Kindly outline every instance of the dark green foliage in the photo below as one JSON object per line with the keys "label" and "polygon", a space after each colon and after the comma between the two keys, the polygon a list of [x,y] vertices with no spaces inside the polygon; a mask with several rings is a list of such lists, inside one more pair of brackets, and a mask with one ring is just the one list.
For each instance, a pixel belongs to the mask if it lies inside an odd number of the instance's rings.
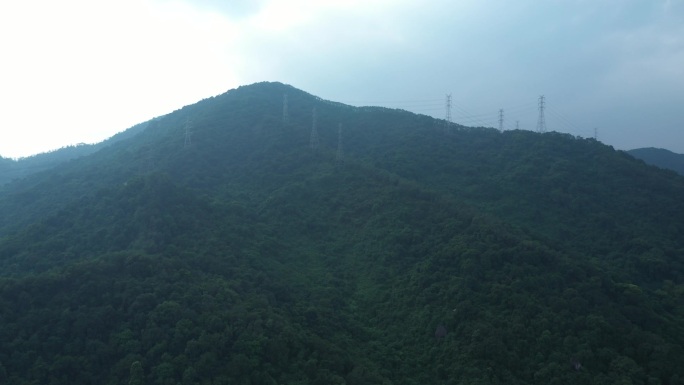
{"label": "dark green foliage", "polygon": [[81,144],[64,147],[56,150],[13,160],[0,157],[0,186],[12,181],[20,179],[30,175],[52,169],[58,165],[63,164],[69,161],[92,154],[105,147],[122,140],[131,138],[144,130],[150,122],[145,122],[132,127],[98,144]]}
{"label": "dark green foliage", "polygon": [[[15,384],[482,384],[677,384],[684,378],[683,279],[684,229],[684,178],[648,166],[595,141],[565,135],[452,127],[446,132],[442,123],[406,112],[376,108],[354,108],[321,100],[283,84],[264,83],[236,89],[154,120],[136,136],[113,144],[94,154],[4,186],[0,200],[0,382]],[[321,146],[315,152],[308,148],[312,108],[316,105]],[[336,162],[337,122],[344,123],[344,163]],[[282,94],[288,93],[290,123],[281,122]],[[184,143],[186,124],[192,127],[191,144]],[[434,337],[439,324],[447,330],[446,336]]]}
{"label": "dark green foliage", "polygon": [[628,153],[638,159],[642,160],[648,164],[656,166],[665,169],[673,170],[679,174],[684,176],[684,154],[680,154],[674,153],[668,150],[655,148],[640,148],[628,151]]}
{"label": "dark green foliage", "polygon": [[69,146],[53,151],[15,160],[0,157],[0,186],[15,180],[23,178],[29,175],[50,169],[59,164],[90,154],[95,151],[95,145],[88,145],[82,144],[75,146]]}

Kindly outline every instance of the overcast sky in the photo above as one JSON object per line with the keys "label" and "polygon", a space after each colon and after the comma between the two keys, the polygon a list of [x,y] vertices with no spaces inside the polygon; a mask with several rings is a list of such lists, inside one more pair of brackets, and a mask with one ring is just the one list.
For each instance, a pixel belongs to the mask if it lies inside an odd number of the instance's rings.
{"label": "overcast sky", "polygon": [[547,129],[591,138],[597,129],[598,139],[617,148],[660,147],[684,154],[684,0],[329,0],[116,0],[1,1],[0,5],[0,155],[7,157],[26,156],[81,142],[96,143],[135,124],[236,87],[261,81],[281,81],[326,99],[352,104],[394,107],[445,118],[445,94],[452,94],[452,121],[466,125],[499,127],[499,109],[504,109],[504,129],[536,129],[539,96],[544,94]]}

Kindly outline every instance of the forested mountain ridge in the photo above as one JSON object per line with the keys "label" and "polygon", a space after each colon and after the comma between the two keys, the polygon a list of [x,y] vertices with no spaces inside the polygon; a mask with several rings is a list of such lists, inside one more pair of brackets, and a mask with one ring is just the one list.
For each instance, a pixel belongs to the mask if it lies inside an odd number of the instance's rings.
{"label": "forested mountain ridge", "polygon": [[69,146],[43,153],[17,159],[13,159],[3,158],[0,153],[0,186],[9,182],[20,179],[32,174],[52,169],[58,165],[83,156],[89,155],[113,143],[136,135],[143,130],[147,126],[148,122],[144,122],[136,125],[123,132],[119,133],[104,141],[96,144],[81,144]]}
{"label": "forested mountain ridge", "polygon": [[633,157],[640,159],[649,164],[665,169],[673,170],[679,174],[684,176],[684,154],[678,154],[665,149],[651,148],[641,148],[628,151]]}
{"label": "forested mountain ridge", "polygon": [[[684,178],[655,169],[595,141],[563,135],[461,127],[403,111],[369,107],[357,108],[323,100],[280,83],[261,83],[236,89],[156,119],[138,134],[42,174],[8,184],[0,190],[0,380],[7,383],[204,384],[218,383],[367,384],[681,383],[684,373],[679,364],[684,357],[682,258],[684,254]],[[314,107],[318,141],[311,139]],[[283,114],[283,95],[287,94],[287,120]]]}
{"label": "forested mountain ridge", "polygon": [[90,145],[83,144],[79,145],[65,147],[54,151],[16,160],[4,158],[0,158],[0,185],[7,183],[13,180],[19,179],[31,174],[52,168],[56,165],[91,153],[95,151],[95,145]]}

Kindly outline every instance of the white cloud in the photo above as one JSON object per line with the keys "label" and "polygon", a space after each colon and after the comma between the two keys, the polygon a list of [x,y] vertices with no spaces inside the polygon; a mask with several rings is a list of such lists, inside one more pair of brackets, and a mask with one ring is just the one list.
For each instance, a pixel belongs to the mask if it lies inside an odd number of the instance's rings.
{"label": "white cloud", "polygon": [[235,42],[239,34],[236,25],[220,13],[196,9],[181,2],[168,2],[125,0],[114,2],[67,0],[65,1],[5,2],[0,7],[0,49],[3,59],[0,65],[0,102],[3,110],[0,154],[7,156],[25,155],[73,143],[99,141],[132,125],[211,95],[219,93],[238,84],[230,63],[240,57],[232,56],[228,47]]}
{"label": "white cloud", "polygon": [[280,80],[329,99],[374,101],[441,97],[453,91],[455,102],[472,106],[477,111],[495,111],[508,105],[529,103],[532,115],[538,94],[547,94],[552,102],[566,105],[566,116],[591,114],[600,105],[610,110],[619,98],[634,105],[644,94],[672,96],[683,84],[684,0],[645,2],[638,0],[558,0],[553,2],[489,0],[431,1],[349,0],[314,1],[310,0],[123,0],[115,2],[86,0],[42,1],[0,3],[0,111],[0,154],[17,156],[83,141],[97,141],[139,122],[240,85],[265,80]]}

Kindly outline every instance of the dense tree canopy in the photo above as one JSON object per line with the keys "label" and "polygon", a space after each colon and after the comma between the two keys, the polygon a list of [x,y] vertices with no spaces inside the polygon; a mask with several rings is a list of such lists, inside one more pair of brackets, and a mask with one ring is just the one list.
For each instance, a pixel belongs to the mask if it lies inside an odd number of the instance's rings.
{"label": "dense tree canopy", "polygon": [[684,176],[684,154],[677,154],[665,149],[651,148],[641,148],[637,149],[629,150],[629,154],[637,158],[642,160],[646,163],[652,165],[665,169],[673,170],[679,174]]}
{"label": "dense tree canopy", "polygon": [[[151,121],[143,129],[92,154],[8,184],[0,190],[0,382],[15,384],[433,384],[684,384],[684,284],[684,177],[653,168],[598,142],[565,135],[460,127],[398,110],[351,107],[319,99],[281,83],[262,83],[233,90]],[[315,106],[320,147],[308,148]],[[282,121],[283,94],[288,94],[289,122]],[[338,123],[343,123],[342,151],[338,151]]]}

